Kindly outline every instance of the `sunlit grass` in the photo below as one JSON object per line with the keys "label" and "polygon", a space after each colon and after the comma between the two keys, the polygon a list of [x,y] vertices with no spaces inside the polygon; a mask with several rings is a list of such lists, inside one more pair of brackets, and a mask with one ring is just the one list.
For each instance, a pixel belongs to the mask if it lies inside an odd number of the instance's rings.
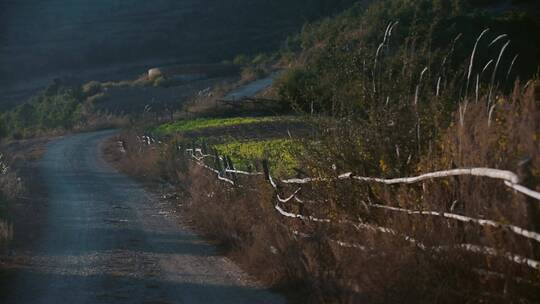
{"label": "sunlit grass", "polygon": [[298,164],[296,156],[299,151],[299,147],[293,140],[287,139],[274,139],[272,140],[253,141],[241,142],[235,142],[216,145],[215,147],[220,154],[230,156],[237,169],[246,170],[255,163],[259,162],[263,159],[268,159],[270,168],[273,175],[288,175],[294,172],[293,168],[297,167]]}
{"label": "sunlit grass", "polygon": [[244,117],[222,118],[204,118],[188,120],[181,120],[171,123],[164,124],[157,127],[154,131],[160,135],[167,135],[175,133],[193,131],[211,128],[225,127],[239,125],[274,122],[290,120],[294,118],[288,117],[280,117],[273,116],[269,117]]}

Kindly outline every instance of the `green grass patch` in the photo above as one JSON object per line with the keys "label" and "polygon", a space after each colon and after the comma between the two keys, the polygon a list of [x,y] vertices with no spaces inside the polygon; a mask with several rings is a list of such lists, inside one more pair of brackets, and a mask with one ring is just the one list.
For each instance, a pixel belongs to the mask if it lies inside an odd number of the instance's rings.
{"label": "green grass patch", "polygon": [[171,123],[162,124],[153,130],[158,135],[168,135],[181,132],[193,131],[211,128],[225,127],[239,125],[274,122],[291,120],[294,118],[288,117],[270,116],[272,117],[244,117],[222,118],[204,118],[189,120],[182,120]]}
{"label": "green grass patch", "polygon": [[293,168],[298,166],[296,155],[298,155],[300,149],[297,143],[292,140],[286,139],[275,139],[271,140],[256,141],[240,142],[235,142],[216,145],[215,147],[220,154],[230,156],[237,169],[246,170],[249,166],[259,162],[263,159],[268,159],[271,172],[274,175],[289,175],[295,172]]}

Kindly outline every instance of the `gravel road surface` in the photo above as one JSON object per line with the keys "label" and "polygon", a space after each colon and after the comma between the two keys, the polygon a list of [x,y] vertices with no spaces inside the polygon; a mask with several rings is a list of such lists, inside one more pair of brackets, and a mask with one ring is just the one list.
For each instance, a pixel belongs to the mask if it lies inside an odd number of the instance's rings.
{"label": "gravel road surface", "polygon": [[147,192],[131,179],[119,173],[103,160],[100,146],[115,131],[102,131],[76,135],[52,142],[38,165],[41,180],[48,193],[45,221],[39,239],[33,249],[14,253],[3,260],[9,259],[14,277],[9,283],[9,291],[2,303],[220,303],[284,303],[283,299],[250,280],[239,268],[227,259],[217,254],[216,249],[182,226],[173,212],[153,194]]}

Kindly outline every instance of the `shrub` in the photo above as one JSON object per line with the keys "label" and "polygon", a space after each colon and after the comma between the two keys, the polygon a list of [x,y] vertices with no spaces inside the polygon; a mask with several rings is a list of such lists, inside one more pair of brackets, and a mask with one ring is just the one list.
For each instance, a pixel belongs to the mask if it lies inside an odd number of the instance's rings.
{"label": "shrub", "polygon": [[40,129],[54,129],[58,128],[69,129],[73,127],[77,123],[80,118],[80,102],[71,95],[67,94],[57,95],[50,98],[45,101],[38,104],[36,108]]}
{"label": "shrub", "polygon": [[[457,177],[409,185],[385,185],[333,179],[340,173],[351,171],[358,175],[396,177],[458,167],[492,167],[520,172],[518,164],[523,155],[530,156],[530,167],[538,191],[539,149],[540,112],[533,89],[516,86],[516,94],[509,96],[499,95],[495,112],[490,115],[483,102],[471,104],[465,119],[456,114],[448,128],[442,132],[441,140],[412,161],[408,155],[417,151],[414,143],[409,150],[401,146],[397,149],[392,143],[400,142],[401,131],[393,127],[383,128],[384,124],[369,126],[350,121],[344,124],[331,120],[325,121],[315,143],[306,143],[306,152],[296,155],[310,177],[326,177],[330,179],[301,186],[300,202],[291,201],[281,204],[270,194],[273,190],[261,176],[245,178],[239,175],[236,188],[219,181],[213,173],[196,166],[188,169],[190,201],[187,210],[204,232],[227,245],[236,254],[241,254],[241,263],[250,269],[257,262],[268,261],[252,271],[264,277],[271,273],[272,278],[283,284],[299,284],[309,290],[310,297],[303,301],[351,303],[366,301],[377,303],[413,302],[418,303],[451,303],[467,301],[534,302],[539,300],[537,271],[516,264],[504,258],[459,250],[459,244],[476,244],[493,248],[498,252],[512,252],[527,257],[536,257],[533,243],[504,229],[481,227],[472,223],[462,223],[436,216],[403,213],[375,208],[374,205],[425,211],[448,212],[526,227],[531,227],[526,198],[501,186],[501,181],[485,178]],[[303,219],[283,217],[273,208],[277,203],[287,212],[303,215]],[[285,198],[298,187],[279,183],[277,191]],[[355,223],[384,229],[359,229],[346,223]],[[415,116],[404,115],[403,121],[415,121]],[[447,251],[428,248],[454,248]],[[390,229],[397,233],[385,233]]]}
{"label": "shrub", "polygon": [[[517,75],[527,78],[535,73],[540,60],[540,35],[529,35],[530,32],[540,33],[540,24],[529,16],[521,17],[512,15],[496,16],[472,9],[469,3],[458,1],[420,1],[387,0],[375,2],[367,8],[359,5],[336,17],[305,26],[301,33],[289,42],[282,52],[282,61],[292,65],[291,71],[285,73],[278,83],[281,98],[285,104],[308,113],[317,112],[342,116],[356,112],[361,114],[374,104],[401,101],[413,95],[423,69],[428,68],[422,79],[432,92],[440,76],[445,96],[438,98],[447,100],[449,104],[442,106],[451,110],[455,100],[461,97],[460,89],[451,87],[453,83],[460,82],[467,74],[466,67],[477,35],[485,28],[492,29],[481,42],[476,56],[477,65],[486,64],[489,60],[497,57],[503,43],[487,47],[490,42],[500,34],[508,34],[511,41],[510,47],[502,58],[500,66],[509,67],[516,52],[520,54],[519,60],[515,61],[510,75],[499,73],[495,79],[506,90],[511,89],[510,85]],[[480,78],[480,83],[489,84],[490,78],[485,76]],[[421,86],[420,96],[425,96],[426,86]],[[295,59],[291,59],[291,50],[295,50]],[[460,38],[455,40],[461,32]]]}
{"label": "shrub", "polygon": [[244,66],[248,64],[249,62],[249,57],[247,55],[241,54],[239,55],[238,55],[234,58],[233,62],[235,65]]}
{"label": "shrub", "polygon": [[256,65],[264,64],[269,58],[266,54],[262,53],[261,53],[257,55],[251,60],[251,64]]}
{"label": "shrub", "polygon": [[278,81],[276,85],[278,88],[278,92],[281,101],[284,107],[288,105],[292,106],[294,109],[305,112],[312,113],[315,111],[320,111],[321,105],[320,97],[314,92],[314,88],[316,88],[317,84],[315,75],[305,70],[305,69],[298,68],[286,71],[282,77]]}
{"label": "shrub", "polygon": [[254,164],[258,164],[261,160],[265,159],[269,161],[271,171],[278,176],[286,176],[294,173],[293,168],[299,167],[296,158],[298,148],[292,140],[280,139],[272,140],[250,141],[240,142],[230,142],[216,145],[215,148],[221,155],[225,155],[231,158],[237,169],[245,170],[249,168],[255,168]]}
{"label": "shrub", "polygon": [[49,131],[61,129],[66,130],[71,129],[81,122],[82,114],[82,101],[84,98],[81,88],[70,88],[62,87],[57,83],[45,91],[32,100],[16,107],[12,110],[4,113],[3,117],[6,133],[15,138],[22,138],[31,136],[39,132]]}

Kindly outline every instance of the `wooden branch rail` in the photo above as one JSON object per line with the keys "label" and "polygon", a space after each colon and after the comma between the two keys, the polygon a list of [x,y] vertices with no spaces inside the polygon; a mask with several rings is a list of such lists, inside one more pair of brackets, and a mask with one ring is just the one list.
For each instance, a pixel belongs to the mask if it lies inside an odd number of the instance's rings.
{"label": "wooden branch rail", "polygon": [[452,246],[441,246],[434,248],[439,251],[443,250],[445,251],[450,250],[455,248],[464,250],[470,252],[475,253],[497,257],[501,257],[506,259],[517,264],[524,265],[536,270],[540,270],[540,262],[535,260],[524,257],[523,256],[508,252],[502,252],[494,248],[483,246],[476,245],[472,244],[460,244]]}
{"label": "wooden branch rail", "polygon": [[[352,248],[357,249],[363,251],[376,251],[376,249],[374,248],[369,248],[365,246],[356,243],[352,243],[333,239],[329,238],[327,238],[327,240],[338,245],[338,246],[346,248]],[[296,230],[293,230],[292,233],[295,237],[310,238],[313,236],[311,235],[300,232]]]}
{"label": "wooden branch rail", "polygon": [[[528,188],[519,184],[519,179],[517,175],[511,171],[488,168],[466,168],[464,169],[457,169],[432,172],[413,177],[386,179],[369,177],[355,176],[351,173],[340,174],[337,178],[337,180],[356,180],[364,182],[370,182],[381,183],[389,185],[398,184],[412,184],[431,179],[458,176],[472,176],[485,177],[503,180],[505,185],[527,196],[540,200],[540,192]],[[292,179],[282,180],[283,183],[288,184],[306,184],[314,182],[319,182],[335,180],[336,179],[322,178],[304,178],[302,179]]]}
{"label": "wooden branch rail", "polygon": [[490,220],[480,219],[474,218],[452,213],[431,211],[417,211],[406,209],[376,204],[372,204],[371,207],[393,211],[406,213],[412,215],[422,215],[444,217],[444,218],[456,220],[461,222],[477,224],[481,226],[498,228],[507,230],[521,236],[535,241],[540,243],[540,233],[535,232],[527,230],[517,226],[506,224],[501,223]]}
{"label": "wooden branch rail", "polygon": [[[509,182],[515,184],[519,182],[518,176],[514,173],[510,171],[487,168],[466,168],[462,169],[455,169],[428,173],[413,177],[395,178],[389,179],[368,177],[356,176],[351,172],[342,174],[338,176],[338,179],[344,180],[345,179],[353,179],[366,182],[372,182],[383,183],[388,185],[404,183],[405,184],[410,184],[432,179],[446,177],[469,175],[472,176],[487,177],[497,179],[501,179]],[[304,184],[321,181],[328,181],[333,180],[326,178],[305,178],[301,179],[289,179],[281,181],[287,184]]]}
{"label": "wooden branch rail", "polygon": [[[526,257],[508,252],[501,252],[496,249],[490,247],[471,244],[460,244],[449,246],[431,246],[429,247],[409,236],[403,235],[390,228],[363,223],[352,224],[359,229],[364,229],[391,234],[395,236],[401,236],[407,241],[415,245],[420,249],[425,251],[428,250],[433,250],[438,252],[442,251],[446,251],[454,249],[464,250],[469,252],[504,258],[514,263],[530,267],[536,270],[540,270],[540,262]],[[308,217],[284,211],[279,205],[276,205],[276,210],[282,215],[291,218],[301,219],[308,221],[330,223],[330,219],[323,219],[315,218],[310,216]]]}
{"label": "wooden branch rail", "polygon": [[[490,168],[462,168],[428,173],[413,177],[409,177],[388,179],[368,177],[356,176],[351,172],[342,174],[337,177],[337,180],[349,180],[351,179],[363,182],[370,182],[381,183],[389,185],[400,184],[411,184],[433,179],[457,176],[467,176],[487,177],[489,178],[503,180],[505,185],[510,188],[529,197],[540,200],[540,192],[528,188],[519,184],[519,177],[514,173],[510,171]],[[330,178],[313,178],[309,177],[301,179],[297,178],[281,180],[280,182],[287,184],[308,184],[314,182],[321,182],[335,180]],[[260,172],[250,173],[242,171],[237,171],[233,173],[248,175],[261,175],[265,173]],[[276,182],[272,181],[274,186]]]}
{"label": "wooden branch rail", "polygon": [[[335,222],[329,219],[303,215],[286,211],[278,204],[288,202],[294,199],[298,202],[304,202],[296,196],[303,188],[299,188],[288,197],[282,198],[279,194],[278,185],[270,174],[267,161],[263,164],[264,172],[248,172],[226,167],[223,172],[251,176],[264,174],[267,180],[276,191],[277,202],[273,208],[282,216],[289,218],[321,223],[332,223],[349,225],[359,230],[367,230],[385,233],[402,238],[422,250],[432,250],[437,252],[458,249],[473,253],[499,257],[520,265],[527,266],[536,270],[540,270],[540,262],[523,256],[508,252],[502,252],[494,248],[471,244],[460,244],[449,246],[427,246],[410,236],[402,234],[390,228],[362,222],[358,223],[347,220],[342,220]],[[412,184],[431,179],[465,175],[491,178],[503,180],[506,186],[535,199],[540,200],[540,193],[519,184],[519,177],[511,171],[487,168],[466,168],[432,172],[413,177],[387,179],[355,176],[351,173],[346,173],[338,176],[336,180],[355,180],[363,182],[375,182],[389,185],[396,184]],[[476,224],[482,226],[503,229],[540,243],[540,234],[514,225],[500,223],[495,221],[475,218],[453,213],[430,211],[419,211],[376,204],[372,204],[371,207],[414,215],[437,216],[462,222]],[[213,168],[203,163],[204,158],[210,156],[203,154],[200,149],[188,149],[186,152],[190,153],[196,164],[216,174],[219,180],[235,185],[235,181],[222,176],[222,172]],[[293,179],[279,180],[284,184],[290,184],[303,185],[308,183],[335,180],[326,178],[304,178],[302,179]],[[363,249],[365,246],[332,240],[334,242],[343,247]],[[196,153],[201,154],[196,157]]]}

